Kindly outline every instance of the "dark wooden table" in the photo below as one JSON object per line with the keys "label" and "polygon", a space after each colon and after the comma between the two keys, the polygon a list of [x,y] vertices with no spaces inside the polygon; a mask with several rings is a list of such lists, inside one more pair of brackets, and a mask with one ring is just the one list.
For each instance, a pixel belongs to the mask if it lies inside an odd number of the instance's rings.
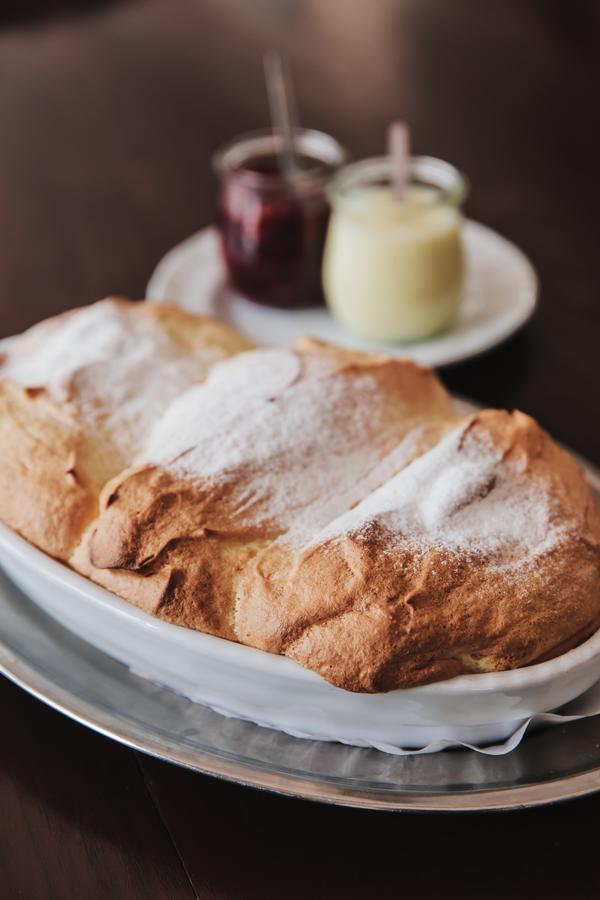
{"label": "dark wooden table", "polygon": [[[215,188],[209,166],[210,154],[223,139],[267,123],[260,57],[265,46],[281,47],[293,61],[304,123],[335,133],[358,156],[381,152],[386,122],[400,115],[412,122],[415,150],[449,159],[468,173],[473,186],[468,213],[514,239],[533,258],[542,279],[540,312],[525,331],[495,352],[443,373],[450,388],[491,405],[519,407],[535,416],[558,437],[599,464],[600,304],[599,171],[600,9],[598,2],[432,0],[147,0],[0,24],[0,290],[3,334],[13,333],[52,313],[114,293],[140,297],[154,264],[167,249],[212,219]],[[600,796],[536,811],[450,817],[360,812],[284,799],[202,777],[139,755],[77,726],[4,681],[0,683],[0,897],[7,898],[370,898],[407,896],[479,898],[562,896],[596,898],[600,892],[596,826],[588,817],[600,815]]]}

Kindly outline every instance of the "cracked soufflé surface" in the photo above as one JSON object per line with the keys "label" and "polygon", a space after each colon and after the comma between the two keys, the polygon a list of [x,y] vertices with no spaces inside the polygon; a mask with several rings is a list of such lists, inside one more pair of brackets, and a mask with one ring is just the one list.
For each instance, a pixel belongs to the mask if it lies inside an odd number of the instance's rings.
{"label": "cracked souffl\u00e9 surface", "polygon": [[[305,338],[291,348],[251,350],[229,328],[168,308],[106,300],[88,310],[101,310],[92,333],[78,322],[82,360],[67,355],[80,311],[48,322],[8,343],[0,371],[4,406],[0,413],[0,438],[5,451],[19,438],[19,478],[11,454],[0,478],[15,485],[0,511],[3,519],[47,552],[69,561],[75,569],[162,619],[293,658],[343,689],[371,692],[416,685],[466,672],[486,672],[518,667],[556,655],[579,643],[600,625],[600,515],[579,465],[527,415],[494,410],[458,417],[451,399],[433,373],[406,361],[350,351]],[[113,322],[126,316],[127,328]]]}

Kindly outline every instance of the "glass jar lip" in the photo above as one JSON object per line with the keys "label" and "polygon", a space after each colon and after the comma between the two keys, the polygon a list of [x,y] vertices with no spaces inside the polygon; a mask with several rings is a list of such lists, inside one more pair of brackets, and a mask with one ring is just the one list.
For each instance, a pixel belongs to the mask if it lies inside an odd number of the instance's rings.
{"label": "glass jar lip", "polygon": [[[469,182],[465,175],[450,163],[430,156],[410,156],[409,161],[409,182],[416,185],[435,188],[437,193],[429,199],[424,197],[423,203],[452,205],[458,208],[462,205],[469,191]],[[345,199],[354,189],[372,184],[392,184],[392,162],[388,156],[370,158],[349,164],[338,171],[328,186],[328,192],[332,205]]]}
{"label": "glass jar lip", "polygon": [[[280,153],[283,145],[283,136],[270,129],[262,129],[241,134],[225,143],[213,154],[212,161],[213,171],[222,178],[232,173],[244,181],[259,186],[279,186],[285,178],[281,172],[260,172],[243,168],[243,163],[256,156],[276,154]],[[300,186],[304,187],[322,183],[329,180],[336,171],[348,161],[349,155],[346,149],[332,136],[318,130],[300,128],[295,130],[295,141],[297,149],[300,153],[316,161],[315,165],[300,171],[294,176],[294,181]]]}

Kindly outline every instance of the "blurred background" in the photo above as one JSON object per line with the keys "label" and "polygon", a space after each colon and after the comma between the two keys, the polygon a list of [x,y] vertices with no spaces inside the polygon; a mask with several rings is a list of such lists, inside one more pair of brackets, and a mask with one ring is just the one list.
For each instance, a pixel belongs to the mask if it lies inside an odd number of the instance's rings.
{"label": "blurred background", "polygon": [[[156,263],[171,247],[214,220],[216,191],[210,156],[223,141],[270,122],[261,61],[265,48],[280,49],[291,61],[302,123],[335,135],[357,157],[384,152],[386,125],[397,117],[411,123],[413,150],[448,160],[467,173],[472,185],[466,213],[514,241],[533,260],[541,280],[540,307],[530,324],[501,347],[440,373],[450,390],[489,405],[525,409],[559,439],[600,465],[599,388],[600,283],[598,142],[600,131],[600,0],[96,0],[1,0],[0,13],[0,335],[14,334],[48,315],[116,293],[140,298]],[[397,897],[399,880],[426,897],[598,896],[595,831],[583,825],[598,807],[597,797],[544,809],[483,817],[406,817],[321,807],[240,788],[139,757],[59,716],[4,681],[0,782],[5,826],[0,848],[0,896],[49,897],[48,884],[66,886],[53,896],[176,897],[280,898],[283,890],[302,897]],[[42,887],[36,895],[21,887],[26,875]]]}
{"label": "blurred background", "polygon": [[[119,2],[3,2],[0,23],[0,234],[0,279],[4,334],[18,331],[45,315],[113,293],[141,297],[153,266],[169,248],[213,219],[216,188],[209,161],[217,145],[238,133],[269,124],[261,55],[270,46],[285,52],[292,65],[302,123],[334,134],[357,157],[383,152],[387,122],[399,116],[411,124],[414,150],[449,160],[467,173],[473,185],[466,212],[518,243],[537,265],[542,281],[542,309],[525,333],[480,361],[456,368],[446,378],[454,389],[492,403],[525,406],[564,439],[576,433],[574,412],[568,413],[570,397],[584,394],[599,376],[594,354],[580,352],[581,335],[598,331],[597,227],[600,191],[597,174],[600,70],[600,4],[594,0],[486,0],[237,0],[135,0]],[[600,436],[589,435],[584,449],[600,458]]]}

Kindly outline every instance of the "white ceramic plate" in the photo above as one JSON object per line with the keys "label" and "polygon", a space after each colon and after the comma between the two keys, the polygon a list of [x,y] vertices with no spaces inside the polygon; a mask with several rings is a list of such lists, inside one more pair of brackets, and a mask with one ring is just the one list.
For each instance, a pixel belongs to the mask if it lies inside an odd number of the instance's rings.
{"label": "white ceramic plate", "polygon": [[159,301],[172,300],[189,310],[223,319],[259,345],[289,344],[299,336],[309,335],[336,343],[370,351],[381,351],[412,359],[424,365],[441,366],[462,361],[487,350],[509,337],[532,316],[537,302],[538,282],[535,271],[527,258],[515,245],[483,225],[469,221],[463,227],[467,269],[465,295],[457,322],[449,332],[428,340],[409,344],[383,344],[358,338],[343,329],[324,308],[291,311],[279,310],[258,305],[225,287],[225,273],[214,228],[205,229],[171,250],[156,267],[147,288],[147,297]]}
{"label": "white ceramic plate", "polygon": [[561,727],[537,729],[508,754],[494,755],[463,751],[402,755],[383,753],[332,742],[302,740],[238,719],[226,717],[135,674],[53,620],[0,572],[0,671],[34,696],[82,724],[135,749],[205,774],[300,798],[370,809],[447,811],[521,808],[583,795],[600,789],[600,716],[592,716]]}
{"label": "white ceramic plate", "polygon": [[[135,672],[218,711],[299,736],[381,748],[426,746],[437,740],[450,740],[473,744],[503,740],[531,715],[557,708],[583,693],[597,681],[600,674],[600,631],[578,647],[553,660],[513,671],[462,676],[443,682],[381,694],[356,694],[333,687],[314,673],[285,658],[163,622],[134,607],[45,555],[2,524],[0,528],[0,563],[17,585],[49,614],[86,641],[129,666]],[[600,478],[588,473],[595,491],[600,495]]]}

